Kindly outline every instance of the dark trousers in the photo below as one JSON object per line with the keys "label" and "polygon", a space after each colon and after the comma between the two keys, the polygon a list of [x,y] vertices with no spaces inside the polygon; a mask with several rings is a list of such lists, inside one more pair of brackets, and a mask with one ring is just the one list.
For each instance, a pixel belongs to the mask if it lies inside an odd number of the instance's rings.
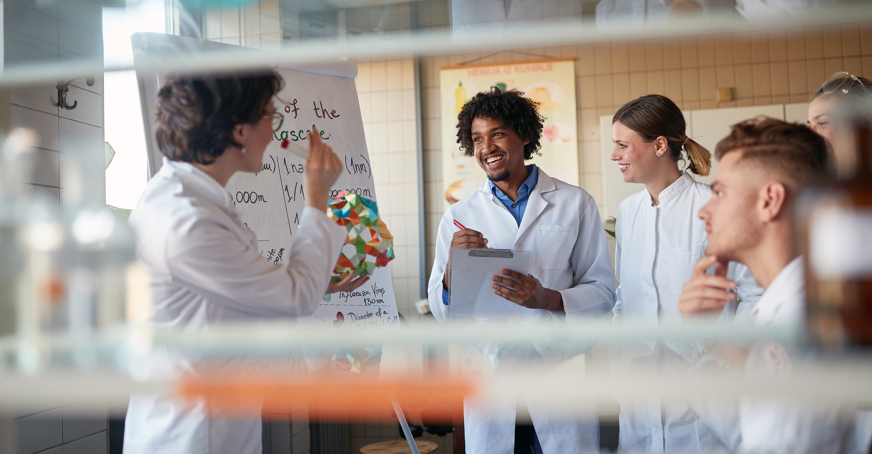
{"label": "dark trousers", "polygon": [[514,437],[515,438],[514,449],[514,454],[542,454],[542,449],[536,434],[534,428],[531,424],[526,424],[524,425],[516,425]]}

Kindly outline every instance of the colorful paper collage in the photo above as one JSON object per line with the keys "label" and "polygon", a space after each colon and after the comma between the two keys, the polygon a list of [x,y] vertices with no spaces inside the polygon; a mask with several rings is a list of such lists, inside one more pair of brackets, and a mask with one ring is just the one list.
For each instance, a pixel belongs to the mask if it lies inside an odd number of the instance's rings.
{"label": "colorful paper collage", "polygon": [[377,205],[374,201],[343,191],[336,198],[332,198],[326,214],[338,224],[346,228],[347,236],[338,261],[334,270],[333,281],[339,281],[351,271],[355,276],[366,275],[371,275],[377,267],[384,267],[395,258],[393,249],[392,236],[383,221],[379,218]]}

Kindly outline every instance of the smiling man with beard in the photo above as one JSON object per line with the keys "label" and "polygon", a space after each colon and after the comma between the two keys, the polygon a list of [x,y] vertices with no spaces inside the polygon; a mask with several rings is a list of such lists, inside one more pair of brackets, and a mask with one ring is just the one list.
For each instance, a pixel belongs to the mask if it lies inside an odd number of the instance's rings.
{"label": "smiling man with beard", "polygon": [[[508,313],[514,304],[528,308],[524,315],[508,322],[519,327],[532,322],[564,323],[568,319],[607,315],[614,305],[614,276],[600,216],[594,199],[584,190],[550,177],[533,164],[525,166],[524,162],[539,153],[543,124],[534,102],[515,90],[502,92],[494,87],[490,92],[478,94],[464,106],[458,117],[457,135],[461,150],[475,159],[487,175],[489,181],[474,193],[455,204],[444,215],[439,227],[434,264],[429,283],[429,304],[434,316],[442,323],[456,322],[449,312],[451,293],[449,250],[461,248],[477,249],[492,248],[533,252],[532,273],[528,275],[505,269],[493,279],[494,293],[504,298]],[[464,405],[466,451],[471,454],[560,453],[599,452],[598,429],[593,408],[583,410],[571,418],[559,418],[546,413],[534,402],[525,402],[533,426],[516,426],[517,401],[494,408],[468,401]],[[561,345],[528,347],[491,344],[470,346],[484,355],[498,372],[529,361],[552,367],[584,350]],[[489,319],[475,318],[474,324],[492,323]],[[457,228],[455,221],[466,228]]]}

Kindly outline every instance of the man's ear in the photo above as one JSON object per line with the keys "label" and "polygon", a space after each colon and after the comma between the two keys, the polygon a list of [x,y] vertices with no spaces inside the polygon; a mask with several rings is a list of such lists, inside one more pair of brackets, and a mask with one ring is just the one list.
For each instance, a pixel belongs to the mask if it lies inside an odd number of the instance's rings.
{"label": "man's ear", "polygon": [[786,207],[787,191],[784,185],[778,182],[771,182],[761,187],[758,196],[758,208],[763,222],[771,222],[777,220],[784,212]]}

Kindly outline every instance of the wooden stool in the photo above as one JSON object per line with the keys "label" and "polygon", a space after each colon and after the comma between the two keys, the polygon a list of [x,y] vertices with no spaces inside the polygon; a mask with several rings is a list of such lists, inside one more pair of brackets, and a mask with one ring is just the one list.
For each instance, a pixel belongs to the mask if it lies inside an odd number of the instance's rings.
{"label": "wooden stool", "polygon": [[[360,452],[363,454],[410,454],[411,452],[408,442],[405,440],[397,440],[393,441],[388,441],[371,444],[360,448]],[[437,443],[430,441],[416,441],[420,454],[426,454],[434,452],[438,447]]]}

